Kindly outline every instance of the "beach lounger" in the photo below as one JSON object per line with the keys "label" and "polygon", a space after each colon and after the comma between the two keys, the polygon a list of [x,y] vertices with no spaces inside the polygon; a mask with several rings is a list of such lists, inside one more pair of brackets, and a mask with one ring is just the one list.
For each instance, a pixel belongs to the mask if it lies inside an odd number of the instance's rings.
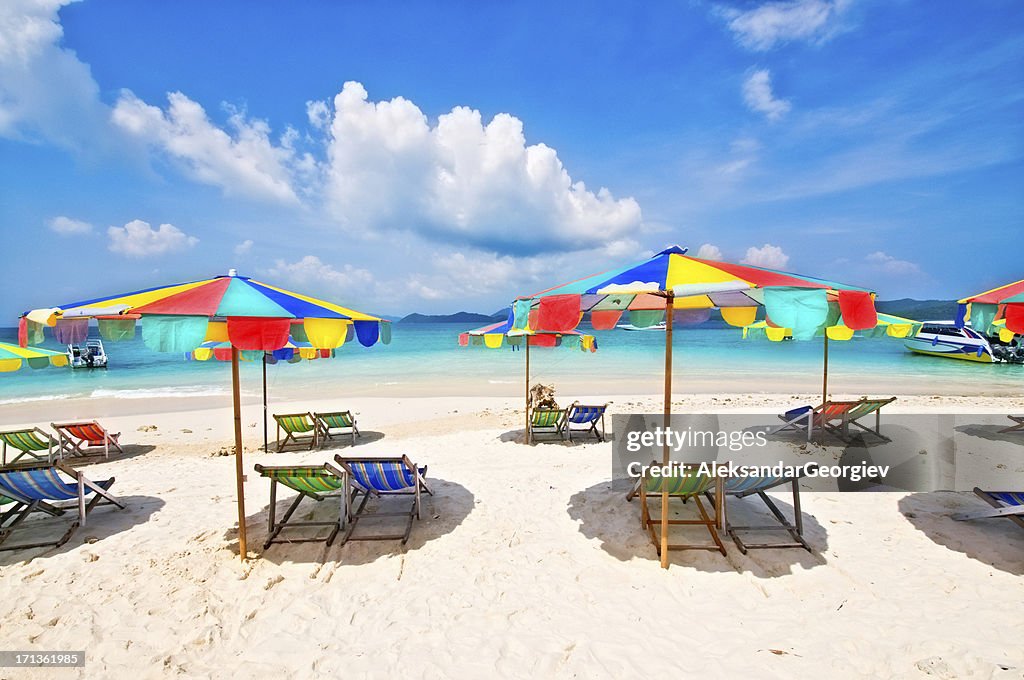
{"label": "beach lounger", "polygon": [[1015,424],[1000,430],[999,433],[1003,433],[1020,432],[1024,431],[1024,415],[1007,415],[1008,418],[1015,423]]}
{"label": "beach lounger", "polygon": [[[404,544],[408,540],[414,519],[420,519],[421,491],[433,495],[425,480],[427,466],[417,467],[405,456],[385,458],[358,458],[335,455],[335,461],[348,475],[350,490],[346,497],[349,502],[347,517],[349,523],[342,544],[350,540],[400,540]],[[358,536],[352,536],[359,520],[368,517],[376,518],[387,517],[407,517],[405,529],[402,534],[373,534]],[[371,496],[379,498],[390,496],[408,496],[413,499],[409,512],[366,512],[366,505]],[[354,502],[360,494],[363,500],[353,509]]]}
{"label": "beach lounger", "polygon": [[[751,549],[786,548],[803,548],[811,553],[811,548],[803,537],[803,527],[799,488],[799,477],[729,477],[722,482],[726,499],[722,506],[722,514],[727,535],[731,538],[744,555]],[[777,524],[740,526],[731,524],[729,520],[728,501],[729,497],[740,499],[755,495],[760,498],[777,521]],[[771,498],[764,492],[768,490],[786,484],[791,485],[794,520],[791,524]],[[744,542],[740,534],[750,532],[777,532],[786,531],[791,540],[752,544]],[[710,501],[714,501],[713,492],[710,490],[705,494]],[[804,468],[802,473],[806,474],[808,470]]]}
{"label": "beach lounger", "polygon": [[102,447],[105,457],[109,459],[109,452],[111,445],[119,452],[123,454],[123,450],[119,444],[120,433],[111,433],[94,420],[87,422],[63,423],[51,423],[52,426],[58,434],[58,443],[61,456],[67,455],[84,456],[91,452],[90,449],[97,449]]}
{"label": "beach lounger", "polygon": [[[347,501],[346,478],[344,472],[327,463],[315,466],[269,466],[255,465],[255,470],[262,476],[271,479],[268,521],[268,537],[264,544],[264,550],[274,543],[326,542],[329,547],[341,529],[345,520]],[[304,498],[319,502],[331,498],[339,498],[338,517],[337,521],[289,521]],[[280,522],[276,522],[276,491],[279,483],[299,493],[285,513]],[[332,527],[331,532],[325,537],[277,538],[284,529],[301,529],[307,527]]]}
{"label": "beach lounger", "polygon": [[[15,463],[26,455],[37,461],[53,462],[56,453],[60,453],[56,441],[49,433],[37,427],[32,428],[0,432],[0,441],[2,441],[2,455],[0,455],[0,462],[4,465]],[[7,457],[9,447],[20,452],[9,461]]]}
{"label": "beach lounger", "polygon": [[[108,492],[114,481],[113,477],[103,481],[92,482],[82,473],[58,462],[51,465],[31,464],[0,467],[0,493],[17,504],[13,510],[4,513],[0,535],[0,551],[47,547],[58,547],[66,543],[77,528],[85,526],[88,514],[98,505],[114,505],[122,509],[125,505]],[[15,529],[32,513],[39,512],[57,516],[77,507],[78,517],[57,541],[34,542],[11,545],[6,543]]]}
{"label": "beach lounger", "polygon": [[350,411],[339,411],[341,412],[321,413],[314,413],[313,416],[319,431],[319,438],[329,440],[333,439],[333,435],[351,434],[352,447],[356,444],[356,439],[359,435],[355,419]]}
{"label": "beach lounger", "polygon": [[[290,447],[311,449],[319,445],[319,430],[311,412],[294,414],[273,415],[277,425],[277,452],[283,451]],[[285,438],[281,439],[282,429],[285,433]]]}
{"label": "beach lounger", "polygon": [[[603,442],[605,433],[604,416],[608,405],[581,405],[574,402],[567,411],[565,422],[565,432],[571,442],[573,432],[582,432],[584,438],[592,434],[599,441]],[[600,430],[597,429],[600,422]]]}
{"label": "beach lounger", "polygon": [[[668,543],[668,550],[716,550],[726,555],[725,548],[716,529],[720,515],[720,501],[711,503],[715,516],[710,516],[699,498],[716,485],[716,477],[697,474],[697,466],[690,466],[685,469],[689,474],[668,477],[656,476],[646,476],[640,480],[638,492],[641,500],[641,525],[647,530],[659,556],[661,555],[661,541],[660,532],[668,531],[674,525],[696,525],[706,527],[714,543],[681,544]],[[692,499],[700,517],[699,519],[668,519],[668,527],[663,527],[660,517],[660,510],[652,514],[649,503],[651,498],[661,500],[661,494],[667,490],[670,503],[672,498],[681,499],[684,503]],[[652,462],[652,466],[658,465]]]}
{"label": "beach lounger", "polygon": [[555,435],[564,440],[565,432],[565,421],[567,409],[534,408],[531,412],[530,427],[530,432],[531,438],[541,435]]}
{"label": "beach lounger", "polygon": [[[880,409],[897,398],[893,397],[886,399],[862,399],[854,401],[829,401],[817,407],[806,406],[793,409],[779,416],[784,424],[769,431],[769,436],[788,429],[796,429],[805,431],[809,442],[815,430],[824,430],[830,432],[846,442],[850,439],[849,429],[851,424],[866,432],[872,433],[886,441],[890,440],[880,433]],[[873,413],[876,417],[875,429],[869,428],[856,421]]]}
{"label": "beach lounger", "polygon": [[953,520],[962,521],[993,518],[1006,518],[1024,528],[1024,492],[998,491],[985,491],[975,486],[974,493],[991,506],[992,509],[962,513],[953,516]]}
{"label": "beach lounger", "polygon": [[[896,400],[896,397],[872,399],[863,398],[851,409],[846,413],[836,434],[845,440],[850,440],[850,426],[858,427],[860,431],[871,434],[887,442],[892,440],[880,432],[881,408]],[[862,424],[858,421],[871,415],[875,415],[875,423],[873,428]]]}

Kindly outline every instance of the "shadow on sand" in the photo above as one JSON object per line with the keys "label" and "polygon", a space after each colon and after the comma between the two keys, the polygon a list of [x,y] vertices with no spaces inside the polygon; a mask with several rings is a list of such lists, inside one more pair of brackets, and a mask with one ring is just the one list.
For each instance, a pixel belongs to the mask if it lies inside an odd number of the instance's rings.
{"label": "shadow on sand", "polygon": [[[371,563],[383,557],[400,554],[418,549],[428,542],[454,531],[473,510],[476,497],[460,484],[428,476],[426,481],[434,496],[423,494],[421,501],[421,519],[414,520],[408,542],[403,546],[399,540],[364,541],[352,540],[342,546],[342,531],[329,548],[324,542],[296,543],[276,542],[267,548],[263,547],[268,534],[267,525],[269,506],[247,517],[249,550],[259,554],[260,558],[275,563],[322,563],[335,561],[345,564],[360,564]],[[305,498],[292,518],[299,521],[334,521],[339,516],[341,499],[332,495],[320,503]],[[361,520],[354,536],[369,533],[394,533],[404,528],[406,519],[398,517],[375,520],[369,515]],[[370,512],[395,512],[407,510],[412,502],[410,496],[371,499],[367,507]],[[289,536],[296,538],[329,535],[329,527],[311,528],[282,532],[277,539]],[[276,516],[280,520],[294,499],[294,494],[277,501]],[[238,554],[237,528],[231,528],[224,537],[231,542],[229,549]]]}
{"label": "shadow on sand", "polygon": [[1010,520],[1002,518],[991,518],[966,521],[956,521],[951,518],[956,513],[990,508],[986,503],[972,494],[944,491],[909,494],[899,501],[898,508],[912,525],[937,544],[1003,571],[1016,575],[1024,575],[1024,531]]}
{"label": "shadow on sand", "polygon": [[[592,434],[588,436],[574,432],[574,437],[571,441],[567,439],[561,439],[558,435],[548,434],[534,435],[530,446],[550,445],[568,447],[574,447],[586,444],[601,444]],[[509,443],[526,444],[525,429],[517,429],[504,432],[497,437],[500,442]],[[605,442],[611,441],[611,433],[605,435]]]}
{"label": "shadow on sand", "polygon": [[960,433],[996,442],[1010,444],[1024,449],[1024,433],[1019,431],[1013,432],[1000,432],[1008,426],[1001,425],[994,425],[970,424],[956,427],[955,430]]}
{"label": "shadow on sand", "polygon": [[102,452],[97,452],[91,451],[87,456],[69,456],[64,459],[64,462],[75,468],[85,467],[97,464],[127,460],[144,455],[156,450],[156,446],[147,444],[143,445],[137,444],[122,444],[123,453],[119,452],[115,449],[111,449],[109,459],[104,456]]}
{"label": "shadow on sand", "polygon": [[[356,448],[361,445],[377,442],[385,438],[386,434],[376,431],[368,431],[360,430],[360,435],[356,440],[357,444],[353,447],[351,436],[347,434],[334,434],[331,439],[323,440],[320,449],[344,449]],[[312,447],[303,447],[297,446],[293,443],[289,443],[288,448],[284,451],[278,451],[279,442],[276,440],[268,442],[269,453],[286,453],[307,450],[312,450]]]}
{"label": "shadow on sand", "polygon": [[[580,532],[589,539],[597,539],[605,552],[622,561],[638,558],[658,562],[659,558],[646,530],[641,525],[641,509],[639,497],[626,502],[626,489],[614,488],[611,482],[603,482],[576,493],[570,499],[568,509],[569,516],[578,522]],[[810,553],[801,548],[756,549],[744,556],[724,531],[719,532],[727,551],[726,557],[715,551],[696,550],[674,551],[669,552],[671,565],[686,566],[708,572],[747,572],[762,578],[778,577],[792,573],[792,566],[799,565],[805,570],[826,564],[821,554],[827,549],[827,532],[814,518],[805,512],[803,516],[805,538],[814,552]],[[729,499],[729,519],[739,525],[770,524],[774,521],[759,499],[734,499]],[[712,540],[705,527],[685,527],[673,526],[671,542],[708,543]],[[692,502],[684,504],[679,499],[671,499],[673,518],[692,519],[699,516]],[[781,499],[785,497],[782,493],[771,496],[783,514],[792,519],[792,506]],[[786,536],[784,532],[773,531],[765,540],[774,541]],[[655,510],[660,507],[658,501],[653,501],[650,506]]]}

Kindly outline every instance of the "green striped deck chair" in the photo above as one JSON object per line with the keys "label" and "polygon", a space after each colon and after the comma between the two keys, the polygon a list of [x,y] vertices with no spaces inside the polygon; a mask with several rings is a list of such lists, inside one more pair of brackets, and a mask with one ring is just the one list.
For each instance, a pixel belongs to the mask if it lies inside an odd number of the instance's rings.
{"label": "green striped deck chair", "polygon": [[335,436],[347,434],[351,436],[352,447],[356,444],[356,439],[359,435],[355,419],[351,411],[341,411],[326,413],[314,413],[313,416],[319,431],[319,437],[330,441]]}
{"label": "green striped deck chair", "polygon": [[535,439],[537,435],[555,435],[560,439],[564,439],[565,435],[565,420],[568,409],[534,408],[531,410],[530,429],[531,439]]}
{"label": "green striped deck chair", "polygon": [[[277,453],[290,448],[303,448],[310,449],[319,446],[319,431],[312,413],[306,411],[305,413],[273,415],[277,425]],[[282,430],[285,434],[285,438],[281,438]]]}
{"label": "green striped deck chair", "polygon": [[[2,465],[15,463],[24,456],[28,456],[38,462],[52,463],[59,450],[57,443],[51,435],[38,427],[0,432],[0,441],[2,441]],[[12,459],[8,460],[8,447],[19,452]]]}
{"label": "green striped deck chair", "polygon": [[[638,492],[641,502],[641,525],[648,532],[651,540],[659,556],[661,555],[661,532],[669,531],[672,526],[681,525],[696,525],[706,527],[714,543],[668,543],[668,550],[716,550],[725,555],[726,551],[717,531],[721,505],[713,502],[714,516],[709,515],[701,501],[701,495],[715,487],[717,479],[713,476],[699,474],[697,466],[683,466],[680,475],[667,477],[647,475],[638,480]],[[668,519],[668,526],[663,526],[659,509],[656,519],[650,508],[650,499],[660,500],[666,491],[669,496],[669,503],[674,498],[686,503],[692,499],[700,518],[688,519]],[[658,465],[652,462],[652,466]]]}
{"label": "green striped deck chair", "polygon": [[[274,543],[326,542],[329,547],[341,529],[346,516],[347,502],[346,478],[344,472],[327,463],[316,466],[269,466],[255,465],[255,470],[271,481],[268,520],[268,537],[264,544],[264,550]],[[338,519],[334,521],[289,521],[301,502],[305,497],[318,502],[331,498],[340,498]],[[284,485],[298,493],[280,521],[276,521],[277,484]],[[283,529],[302,529],[309,527],[331,527],[328,536],[308,536],[297,538],[278,538]]]}
{"label": "green striped deck chair", "polygon": [[[354,502],[358,496],[363,495],[359,507],[354,509],[349,505],[348,526],[342,543],[352,540],[400,540],[404,544],[408,541],[414,519],[420,519],[421,492],[432,493],[425,481],[427,466],[415,466],[407,456],[362,458],[336,456],[335,461],[347,474],[351,491],[345,498]],[[408,521],[402,534],[368,534],[352,536],[359,520],[365,518],[376,519],[386,517],[404,517]],[[387,512],[366,512],[366,505],[371,496],[379,498],[387,496],[405,496],[413,498],[409,511]]]}
{"label": "green striped deck chair", "polygon": [[[886,442],[892,441],[888,437],[881,433],[880,428],[881,408],[896,400],[896,397],[871,399],[864,397],[845,415],[839,427],[828,428],[843,440],[850,440],[850,426],[856,427],[861,431],[875,436]],[[858,420],[874,415],[874,428],[863,425]]]}

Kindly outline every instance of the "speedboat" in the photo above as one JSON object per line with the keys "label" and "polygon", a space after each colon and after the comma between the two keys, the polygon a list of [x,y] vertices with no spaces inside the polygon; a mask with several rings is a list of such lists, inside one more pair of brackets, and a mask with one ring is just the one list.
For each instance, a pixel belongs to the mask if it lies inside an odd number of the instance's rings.
{"label": "speedboat", "polygon": [[108,359],[101,340],[97,339],[87,339],[85,345],[71,344],[68,345],[67,352],[70,366],[75,369],[82,368],[107,368]]}
{"label": "speedboat", "polygon": [[638,327],[631,324],[619,324],[615,327],[620,330],[635,331],[666,331],[666,322],[661,322],[649,327]]}
{"label": "speedboat", "polygon": [[952,322],[925,322],[918,333],[912,338],[905,340],[904,345],[911,351],[916,353],[991,364],[995,361],[992,345],[984,335],[969,327],[958,327]]}

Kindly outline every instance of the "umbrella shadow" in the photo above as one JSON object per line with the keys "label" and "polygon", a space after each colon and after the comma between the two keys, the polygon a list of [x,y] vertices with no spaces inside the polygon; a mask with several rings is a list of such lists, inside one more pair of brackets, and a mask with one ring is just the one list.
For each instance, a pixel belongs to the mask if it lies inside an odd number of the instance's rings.
{"label": "umbrella shadow", "polygon": [[360,430],[359,436],[355,439],[357,444],[353,445],[351,436],[347,434],[334,434],[332,438],[322,442],[321,448],[328,449],[351,448],[364,444],[373,443],[384,439],[386,435],[378,431]]}
{"label": "umbrella shadow", "polygon": [[[246,518],[250,553],[255,552],[264,560],[277,564],[292,563],[317,563],[336,562],[350,565],[371,563],[385,557],[407,553],[454,531],[475,508],[475,496],[459,483],[428,477],[426,481],[434,495],[421,495],[421,519],[414,520],[408,541],[404,545],[398,540],[356,540],[359,536],[381,533],[392,534],[403,531],[407,519],[401,517],[373,519],[375,512],[406,512],[413,501],[408,496],[371,499],[367,506],[368,514],[361,518],[351,540],[343,545],[344,528],[330,547],[324,542],[290,543],[276,542],[268,547],[263,547],[268,534],[267,522],[270,506]],[[340,512],[341,498],[335,495],[317,503],[305,498],[293,518],[298,521],[336,521]],[[313,527],[308,529],[284,530],[277,538],[327,537],[331,527]],[[294,496],[290,496],[276,504],[276,515],[279,520],[294,500]],[[238,554],[237,528],[232,528],[224,536],[233,543],[229,548]]]}
{"label": "umbrella shadow", "polygon": [[[575,493],[569,501],[567,514],[579,524],[579,530],[586,538],[599,541],[601,549],[613,557],[624,562],[637,558],[659,563],[660,559],[647,531],[641,524],[641,507],[639,498],[626,502],[626,492],[609,482],[604,482]],[[806,511],[803,515],[804,537],[812,548],[811,554],[802,548],[754,549],[743,555],[724,531],[718,531],[727,551],[725,557],[716,551],[702,550],[669,551],[670,565],[689,567],[707,572],[748,572],[757,577],[768,578],[789,575],[797,564],[803,570],[826,564],[823,554],[827,547],[827,531]],[[731,498],[728,507],[730,519],[740,525],[761,524],[770,525],[775,522],[759,500]],[[672,526],[671,542],[708,543],[712,540],[706,528]],[[684,504],[678,499],[671,499],[673,518],[694,519],[700,516],[692,501]],[[773,495],[773,500],[786,517],[793,518],[792,506]],[[786,532],[772,531],[765,541],[778,541]],[[750,543],[762,540],[744,533],[743,538]],[[660,502],[654,501],[650,506],[657,512]],[[702,498],[706,510],[709,504]]]}
{"label": "umbrella shadow", "polygon": [[[164,499],[150,496],[118,496],[115,489],[112,493],[126,508],[120,509],[112,505],[99,505],[88,514],[86,526],[77,528],[66,543],[57,547],[42,547],[0,552],[0,566],[22,561],[27,562],[37,559],[45,559],[77,549],[86,544],[101,544],[105,539],[147,522],[152,515],[165,505]],[[57,517],[37,513],[16,527],[5,541],[11,545],[59,539],[78,518],[78,512],[76,507]]]}
{"label": "umbrella shadow", "polygon": [[1006,432],[1000,432],[1010,426],[994,424],[990,425],[974,424],[956,426],[955,431],[966,435],[980,438],[991,441],[1024,447],[1024,431]]}
{"label": "umbrella shadow", "polygon": [[[579,436],[573,440],[563,439],[555,435],[545,434],[538,435],[534,434],[531,440],[530,446],[545,445],[560,445],[567,448],[580,446],[586,444],[598,444],[602,443],[595,439],[592,435],[588,437]],[[513,443],[526,445],[526,429],[516,429],[507,431],[500,434],[497,438],[501,443]],[[609,442],[613,439],[610,432],[605,435],[605,442]]]}
{"label": "umbrella shadow", "polygon": [[76,468],[109,462],[128,460],[134,458],[144,455],[156,450],[157,446],[146,444],[121,444],[123,452],[119,452],[115,449],[111,449],[109,458],[105,457],[102,451],[90,451],[87,455],[83,456],[66,457],[64,461],[72,467]]}
{"label": "umbrella shadow", "polygon": [[899,510],[913,526],[935,543],[955,552],[959,552],[994,568],[1016,575],[1024,575],[1024,532],[1015,523],[1003,518],[992,518],[969,521],[958,521],[951,519],[954,514],[973,510],[991,508],[984,501],[971,494],[944,491],[908,494],[898,502]]}

